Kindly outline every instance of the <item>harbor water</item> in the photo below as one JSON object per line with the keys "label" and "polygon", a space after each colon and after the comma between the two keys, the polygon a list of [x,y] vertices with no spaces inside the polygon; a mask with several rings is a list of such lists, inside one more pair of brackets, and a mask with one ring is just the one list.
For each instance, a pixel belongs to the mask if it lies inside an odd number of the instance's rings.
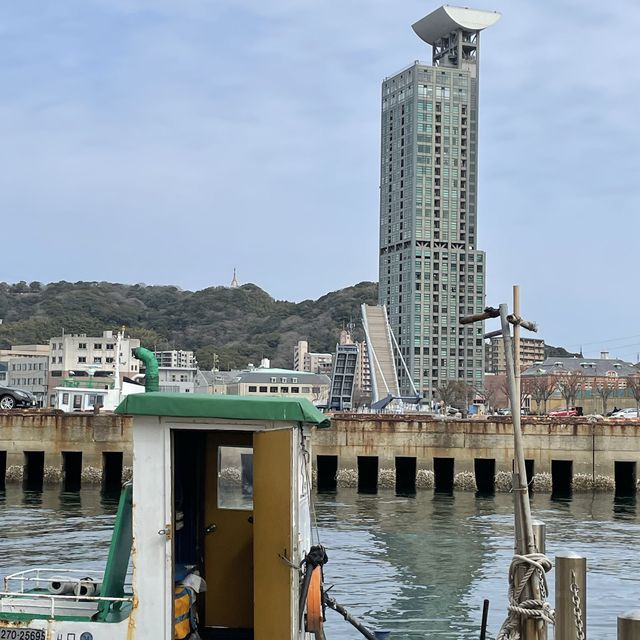
{"label": "harbor water", "polygon": [[[328,550],[326,577],[334,597],[373,628],[390,630],[392,640],[412,640],[422,638],[478,639],[483,598],[491,600],[488,637],[493,639],[505,615],[508,567],[513,547],[512,496],[477,497],[472,493],[457,493],[451,497],[423,490],[413,497],[397,497],[393,491],[381,491],[376,495],[365,495],[343,488],[336,494],[317,495],[316,510],[319,537]],[[617,500],[610,494],[577,494],[568,499],[554,500],[547,494],[532,496],[533,516],[547,523],[547,553],[552,557],[560,551],[571,550],[588,557],[588,637],[592,640],[608,640],[616,637],[616,617],[627,610],[640,607],[640,551],[637,544],[640,526],[634,499]],[[95,487],[68,494],[52,487],[36,493],[23,492],[17,484],[0,493],[0,577],[19,569],[53,563],[92,569],[104,568],[118,497],[103,496]],[[327,640],[354,640],[362,637],[334,612],[327,611]]]}

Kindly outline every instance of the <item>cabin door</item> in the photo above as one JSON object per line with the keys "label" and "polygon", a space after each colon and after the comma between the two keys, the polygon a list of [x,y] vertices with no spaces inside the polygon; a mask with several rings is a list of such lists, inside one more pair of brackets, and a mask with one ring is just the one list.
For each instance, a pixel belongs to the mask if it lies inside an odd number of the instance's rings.
{"label": "cabin door", "polygon": [[205,625],[209,627],[241,628],[248,629],[253,628],[253,461],[252,434],[239,432],[209,432],[207,437],[205,469],[204,552],[205,577],[207,584],[205,611]]}

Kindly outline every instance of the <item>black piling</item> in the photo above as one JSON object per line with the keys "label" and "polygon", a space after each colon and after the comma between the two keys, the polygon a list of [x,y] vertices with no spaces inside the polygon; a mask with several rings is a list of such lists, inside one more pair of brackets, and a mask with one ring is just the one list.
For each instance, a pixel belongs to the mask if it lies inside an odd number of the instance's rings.
{"label": "black piling", "polygon": [[7,456],[7,451],[0,451],[0,490],[5,490],[6,486],[6,478]]}
{"label": "black piling", "polygon": [[318,455],[316,459],[317,481],[317,488],[318,492],[335,492],[337,488],[338,455]]}
{"label": "black piling", "polygon": [[397,495],[414,495],[416,492],[417,457],[396,456],[395,461],[395,472],[396,476],[395,483],[395,487]]}
{"label": "black piling", "polygon": [[123,452],[103,452],[103,470],[102,487],[105,492],[116,492],[120,491],[122,483],[123,461]]}
{"label": "black piling", "polygon": [[477,492],[478,495],[493,495],[495,492],[495,468],[496,466],[495,459],[476,458],[474,461],[474,469]]}
{"label": "black piling", "polygon": [[45,455],[44,451],[25,451],[24,455],[23,486],[25,490],[32,491],[42,491],[44,478],[44,465]]}
{"label": "black piling", "polygon": [[454,472],[454,458],[433,458],[435,482],[435,492],[438,493],[453,494]]}
{"label": "black piling", "polygon": [[552,460],[551,468],[552,470],[552,498],[557,497],[561,498],[571,496],[572,490],[573,461],[567,460]]}
{"label": "black piling", "polygon": [[615,497],[631,497],[636,495],[637,465],[636,461],[615,461]]}
{"label": "black piling", "polygon": [[533,487],[532,482],[535,471],[535,461],[532,459],[525,459],[525,466],[527,481],[528,489],[531,494]]}
{"label": "black piling", "polygon": [[376,456],[358,456],[357,462],[358,466],[358,493],[377,493],[378,485],[378,472],[379,458]]}
{"label": "black piling", "polygon": [[62,451],[63,471],[63,491],[79,491],[81,487],[82,461],[82,452],[78,451]]}

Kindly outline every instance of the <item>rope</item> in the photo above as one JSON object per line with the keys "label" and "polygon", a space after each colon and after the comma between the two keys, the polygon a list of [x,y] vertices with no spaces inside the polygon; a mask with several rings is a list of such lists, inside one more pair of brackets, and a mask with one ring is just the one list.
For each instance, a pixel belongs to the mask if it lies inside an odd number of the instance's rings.
{"label": "rope", "polygon": [[[543,554],[535,553],[524,555],[514,555],[509,570],[508,610],[507,617],[498,634],[496,640],[517,640],[521,638],[520,631],[522,618],[544,621],[549,624],[555,624],[555,614],[546,600],[548,592],[546,573],[552,569],[552,562]],[[520,600],[529,582],[533,587],[533,580],[537,580],[540,592],[540,599],[534,599]],[[519,573],[523,573],[518,584],[516,584]],[[528,589],[533,594],[533,588]]]}

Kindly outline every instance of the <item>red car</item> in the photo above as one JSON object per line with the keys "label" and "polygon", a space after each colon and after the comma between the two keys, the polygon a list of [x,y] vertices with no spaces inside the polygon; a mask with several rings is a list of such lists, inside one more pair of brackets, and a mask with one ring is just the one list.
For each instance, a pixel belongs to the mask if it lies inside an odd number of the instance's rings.
{"label": "red car", "polygon": [[583,415],[582,411],[582,407],[572,407],[574,408],[555,411],[550,412],[548,415],[551,417],[560,417],[579,416]]}

